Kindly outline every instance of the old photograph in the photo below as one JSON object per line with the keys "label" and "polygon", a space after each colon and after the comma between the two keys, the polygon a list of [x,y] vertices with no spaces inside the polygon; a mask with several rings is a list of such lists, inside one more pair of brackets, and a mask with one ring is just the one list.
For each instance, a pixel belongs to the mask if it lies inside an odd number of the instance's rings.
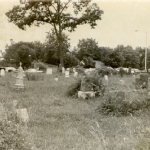
{"label": "old photograph", "polygon": [[0,0],[0,104],[0,150],[150,150],[150,77],[150,0]]}

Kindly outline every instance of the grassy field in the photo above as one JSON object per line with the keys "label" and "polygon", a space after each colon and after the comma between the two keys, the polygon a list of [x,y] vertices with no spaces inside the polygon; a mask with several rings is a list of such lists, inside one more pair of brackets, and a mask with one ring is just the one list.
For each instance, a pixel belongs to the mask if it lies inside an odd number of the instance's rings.
{"label": "grassy field", "polygon": [[[29,126],[29,130],[32,134],[31,138],[34,142],[39,150],[150,150],[150,123],[149,112],[147,111],[138,114],[134,116],[119,117],[109,116],[105,116],[95,111],[100,104],[102,103],[103,99],[101,97],[89,100],[84,100],[72,98],[67,96],[67,91],[69,86],[76,80],[71,76],[70,78],[66,78],[59,74],[57,74],[55,70],[53,75],[45,75],[44,80],[40,81],[27,81],[27,79],[24,79],[25,91],[17,91],[14,89],[15,79],[9,74],[6,75],[6,77],[0,78],[0,101],[3,103],[7,103],[13,100],[18,100],[20,108],[27,108],[30,118]],[[125,86],[119,85],[118,81],[121,77],[115,76],[110,77],[109,87],[107,87],[111,89],[116,88],[121,88],[131,90],[133,87],[132,81],[135,79],[132,77],[124,77],[125,82]],[[54,81],[56,74],[59,78],[59,81]]]}

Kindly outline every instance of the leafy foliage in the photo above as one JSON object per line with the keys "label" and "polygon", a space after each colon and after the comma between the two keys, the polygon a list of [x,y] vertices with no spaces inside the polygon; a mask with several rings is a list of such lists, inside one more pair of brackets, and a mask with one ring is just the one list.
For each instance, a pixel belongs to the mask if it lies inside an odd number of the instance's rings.
{"label": "leafy foliage", "polygon": [[141,95],[136,95],[136,94],[134,95],[128,94],[129,98],[128,96],[129,99],[125,100],[126,99],[120,99],[120,97],[118,97],[117,93],[106,93],[105,98],[102,104],[98,107],[97,111],[101,112],[103,114],[108,115],[121,116],[125,116],[129,115],[134,114],[139,111],[142,111],[146,109],[149,109],[150,104],[149,101],[147,101],[145,96]]}
{"label": "leafy foliage", "polygon": [[60,57],[59,57],[61,65],[64,66],[64,53],[65,53],[62,48],[63,44],[62,39],[62,33],[65,29],[71,32],[75,30],[75,28],[79,25],[88,24],[93,28],[97,25],[96,22],[97,20],[101,20],[101,16],[103,13],[102,9],[101,11],[100,9],[96,3],[92,3],[90,6],[90,1],[83,1],[75,2],[71,3],[73,5],[70,5],[73,9],[74,10],[72,14],[67,11],[69,4],[71,1],[65,2],[58,0],[59,1],[53,0],[50,1],[43,1],[39,2],[35,1],[27,2],[24,7],[18,6],[14,6],[12,10],[8,11],[6,14],[9,19],[9,21],[14,23],[16,25],[21,29],[25,29],[27,25],[28,26],[34,25],[39,26],[39,25],[47,23],[52,25],[52,29],[53,28],[59,42],[58,43],[59,53]]}
{"label": "leafy foliage", "polygon": [[44,74],[42,73],[30,72],[26,72],[26,74],[25,74],[28,80],[30,81],[34,81],[43,80],[44,78]]}

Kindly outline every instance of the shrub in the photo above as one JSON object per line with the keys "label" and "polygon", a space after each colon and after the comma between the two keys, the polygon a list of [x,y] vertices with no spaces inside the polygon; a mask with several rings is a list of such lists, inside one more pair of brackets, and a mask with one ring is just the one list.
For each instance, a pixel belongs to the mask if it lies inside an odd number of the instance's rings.
{"label": "shrub", "polygon": [[29,81],[33,81],[42,80],[44,79],[44,74],[42,73],[30,72],[26,72],[26,76]]}
{"label": "shrub", "polygon": [[101,105],[97,108],[97,111],[102,113],[103,114],[107,115],[120,116],[126,116],[132,114],[134,114],[139,111],[142,110],[148,109],[150,105],[150,102],[142,95],[136,94],[134,95],[128,94],[128,98],[127,96],[126,99],[120,99],[120,97],[117,97],[117,94],[113,94],[107,93],[104,98],[105,98],[105,99]]}
{"label": "shrub", "polygon": [[34,62],[34,67],[39,68],[39,70],[44,71],[42,72],[46,72],[47,67],[48,67],[45,63],[41,62]]}
{"label": "shrub", "polygon": [[[68,94],[69,96],[73,96],[77,94],[78,91],[83,89],[84,88],[84,89],[88,89],[88,87],[90,87],[89,89],[94,91],[96,96],[101,96],[103,95],[105,91],[105,87],[103,83],[102,79],[99,75],[97,71],[94,71],[92,72],[81,79],[75,81],[75,83],[74,83],[69,87]],[[83,87],[84,85],[86,88]],[[82,85],[82,89],[81,86],[81,84]]]}
{"label": "shrub", "polygon": [[81,83],[81,79],[76,80],[71,86],[69,86],[67,94],[69,95],[67,96],[75,96],[76,94],[80,89]]}

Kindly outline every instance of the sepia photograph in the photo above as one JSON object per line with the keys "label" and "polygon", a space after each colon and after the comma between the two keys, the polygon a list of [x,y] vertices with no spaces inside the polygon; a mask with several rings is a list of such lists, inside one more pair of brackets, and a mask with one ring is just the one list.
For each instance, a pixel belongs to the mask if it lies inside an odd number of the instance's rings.
{"label": "sepia photograph", "polygon": [[150,150],[150,63],[150,0],[0,0],[0,87],[0,150]]}

